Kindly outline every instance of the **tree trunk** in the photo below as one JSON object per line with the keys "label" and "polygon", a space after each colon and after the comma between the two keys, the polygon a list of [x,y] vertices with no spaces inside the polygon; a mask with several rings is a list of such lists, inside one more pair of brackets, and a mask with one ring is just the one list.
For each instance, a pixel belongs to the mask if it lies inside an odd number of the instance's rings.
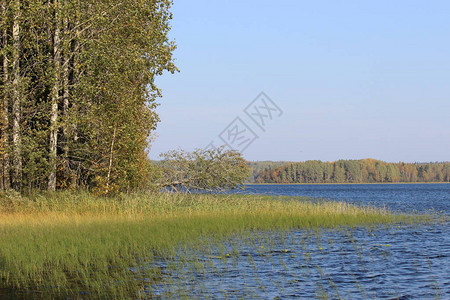
{"label": "tree trunk", "polygon": [[57,190],[56,189],[57,154],[58,134],[58,108],[59,96],[61,81],[61,50],[60,29],[59,0],[54,0],[55,10],[54,15],[55,24],[53,42],[53,62],[54,72],[53,85],[51,93],[51,105],[50,128],[49,155],[49,162],[50,172],[48,180],[48,190],[53,191]]}
{"label": "tree trunk", "polygon": [[[67,186],[71,186],[71,178],[69,160],[69,94],[69,79],[70,74],[69,69],[71,61],[70,56],[71,47],[70,42],[63,47],[63,51],[62,58],[63,56],[62,79],[62,87],[63,93],[62,97],[63,103],[63,116],[64,120],[62,128],[63,134],[63,157],[64,175]],[[64,18],[63,27],[67,33],[70,29],[69,22],[67,17]],[[67,40],[64,37],[63,40]]]}
{"label": "tree trunk", "polygon": [[[9,111],[9,98],[8,93],[9,81],[8,58],[6,52],[4,52],[2,58],[2,83],[3,87],[2,92],[2,109],[0,113],[2,117],[1,119],[0,140],[0,148],[3,152],[1,156],[1,177],[0,188],[6,190],[10,188],[10,180],[9,143],[9,117],[8,119]],[[8,42],[7,29],[7,25],[3,23],[2,38],[2,49],[6,49]],[[2,17],[5,22],[7,19],[6,3],[2,3]]]}
{"label": "tree trunk", "polygon": [[109,187],[110,181],[112,168],[113,162],[114,155],[113,157],[114,151],[114,146],[116,137],[116,133],[117,127],[115,127],[113,133],[113,135],[110,150],[110,154],[108,170],[107,176],[106,187],[106,194],[110,193],[109,192]]}
{"label": "tree trunk", "polygon": [[69,73],[69,63],[67,59],[67,55],[63,55],[65,56],[64,61],[64,66],[62,70],[62,74],[63,106],[63,117],[64,119],[62,131],[63,131],[63,140],[64,144],[63,149],[63,155],[64,177],[69,185],[70,172],[69,157],[69,132],[68,128],[69,124],[68,120],[69,118],[69,77],[68,79]]}
{"label": "tree trunk", "polygon": [[16,190],[21,191],[22,185],[22,145],[21,122],[22,91],[20,69],[20,46],[21,48],[20,39],[20,12],[21,14],[20,0],[14,0],[14,17],[12,34],[13,42],[12,78],[13,76],[12,87],[12,161],[12,187]]}
{"label": "tree trunk", "polygon": [[[78,1],[77,3],[78,7],[75,11],[71,31],[75,37],[71,41],[70,54],[71,52],[71,64],[69,74],[69,83],[70,91],[74,91],[76,85],[77,86],[80,73],[79,61],[81,49],[80,44],[80,11],[81,3]],[[82,178],[81,169],[81,162],[77,159],[76,164],[71,171],[71,175],[72,185],[77,185],[80,178]],[[75,148],[79,140],[78,130],[78,126],[77,122],[72,119],[70,125],[71,136],[71,140]],[[71,108],[72,118],[80,113],[78,112],[79,106],[75,96],[71,103],[70,102]]]}

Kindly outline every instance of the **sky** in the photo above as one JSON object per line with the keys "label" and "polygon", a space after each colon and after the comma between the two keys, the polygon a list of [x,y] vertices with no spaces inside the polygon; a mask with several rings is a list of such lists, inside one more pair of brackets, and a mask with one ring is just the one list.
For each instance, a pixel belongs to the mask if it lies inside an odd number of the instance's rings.
{"label": "sky", "polygon": [[[450,1],[382,0],[375,1],[321,0],[314,1],[292,0],[228,0],[174,0],[171,36],[178,46],[174,54],[176,65],[181,71],[173,75],[168,72],[155,80],[163,93],[157,112],[161,119],[155,132],[149,155],[153,159],[158,159],[160,153],[180,148],[190,151],[206,147],[212,142],[216,147],[226,142],[233,148],[241,151],[246,160],[299,161],[373,158],[391,162],[415,162],[450,161]],[[265,93],[262,99],[257,97],[261,92]]]}

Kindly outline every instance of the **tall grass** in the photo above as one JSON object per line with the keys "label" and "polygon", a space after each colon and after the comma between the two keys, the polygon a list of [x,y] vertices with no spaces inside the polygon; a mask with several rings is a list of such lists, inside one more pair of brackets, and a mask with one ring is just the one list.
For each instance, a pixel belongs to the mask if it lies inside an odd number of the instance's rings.
{"label": "tall grass", "polygon": [[139,297],[139,291],[152,282],[159,280],[161,270],[157,268],[142,268],[155,258],[176,256],[176,249],[181,246],[195,247],[204,236],[210,241],[223,239],[235,234],[244,234],[264,230],[289,230],[297,228],[307,228],[351,226],[371,226],[377,224],[408,223],[426,221],[428,217],[394,214],[386,210],[369,207],[359,207],[341,202],[311,201],[304,198],[298,198],[238,195],[145,194],[126,195],[114,198],[99,198],[84,192],[60,192],[62,193],[37,194],[24,197],[12,194],[0,194],[0,295],[14,291],[15,295],[26,295],[30,290],[43,297],[77,297],[84,293],[93,298],[120,298]]}

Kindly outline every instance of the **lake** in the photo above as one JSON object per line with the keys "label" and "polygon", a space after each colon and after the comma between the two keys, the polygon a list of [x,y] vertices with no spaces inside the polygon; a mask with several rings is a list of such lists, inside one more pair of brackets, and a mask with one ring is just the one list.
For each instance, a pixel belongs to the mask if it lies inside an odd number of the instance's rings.
{"label": "lake", "polygon": [[[354,228],[310,231],[298,230],[286,233],[271,232],[263,233],[256,240],[244,242],[237,237],[207,251],[182,250],[179,259],[184,262],[173,269],[168,265],[174,262],[161,261],[157,264],[163,271],[163,284],[149,287],[149,293],[167,299],[175,295],[183,295],[189,298],[216,298],[225,299],[248,298],[273,299],[298,298],[303,299],[315,298],[332,299],[450,299],[450,247],[449,224],[448,219],[432,225],[390,226],[385,225],[374,228]],[[426,212],[448,217],[450,210],[450,184],[389,184],[325,185],[247,185],[244,193],[272,195],[299,196],[344,201],[361,205],[373,205],[404,212]],[[224,253],[228,256],[225,260]]]}
{"label": "lake", "polygon": [[342,200],[360,205],[366,205],[385,206],[390,209],[396,211],[409,212],[413,211],[426,212],[427,210],[440,211],[450,213],[450,184],[313,184],[309,185],[297,184],[291,185],[247,185],[243,193],[250,194],[283,195],[288,196],[302,196],[335,200]]}

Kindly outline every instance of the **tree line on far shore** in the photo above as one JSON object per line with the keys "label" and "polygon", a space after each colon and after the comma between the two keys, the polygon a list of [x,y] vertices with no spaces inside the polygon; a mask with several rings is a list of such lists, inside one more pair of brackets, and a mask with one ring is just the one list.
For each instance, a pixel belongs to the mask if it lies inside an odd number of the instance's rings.
{"label": "tree line on far shore", "polygon": [[269,166],[253,175],[252,181],[258,183],[378,183],[401,182],[450,182],[450,162],[434,163],[390,163],[372,159],[363,159],[361,160],[340,160],[333,162],[311,161],[288,163],[282,166],[271,168]]}

